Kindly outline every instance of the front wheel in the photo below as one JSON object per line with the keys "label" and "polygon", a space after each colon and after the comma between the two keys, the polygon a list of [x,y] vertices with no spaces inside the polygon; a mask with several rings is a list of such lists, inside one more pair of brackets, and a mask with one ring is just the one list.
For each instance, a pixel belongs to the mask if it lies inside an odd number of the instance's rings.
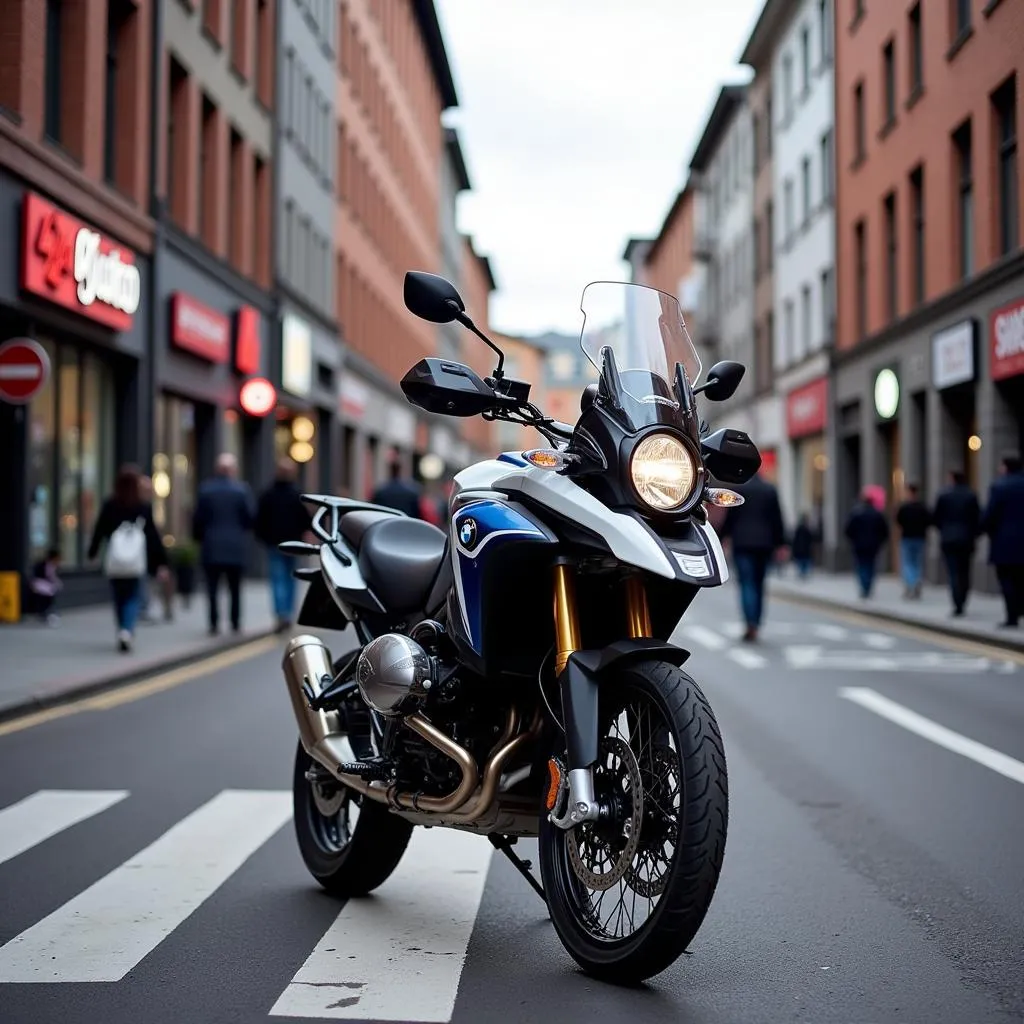
{"label": "front wheel", "polygon": [[727,773],[722,740],[715,717],[698,685],[675,665],[650,661],[628,666],[602,681],[600,697],[601,740],[594,770],[596,795],[608,812],[601,820],[562,830],[542,815],[539,843],[539,860],[551,918],[562,943],[584,971],[620,985],[638,983],[664,970],[683,953],[703,922],[714,894],[724,856],[728,815]]}

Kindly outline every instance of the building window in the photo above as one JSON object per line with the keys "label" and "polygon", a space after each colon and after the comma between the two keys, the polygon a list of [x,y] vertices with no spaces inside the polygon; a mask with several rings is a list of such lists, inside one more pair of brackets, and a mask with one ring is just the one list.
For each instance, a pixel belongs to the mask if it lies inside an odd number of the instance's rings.
{"label": "building window", "polygon": [[925,225],[923,165],[918,165],[909,176],[911,207],[913,298],[915,304],[921,304],[925,299],[926,288],[925,279]]}
{"label": "building window", "polygon": [[856,84],[854,90],[854,161],[857,165],[866,158],[866,126],[864,96],[864,83],[861,81]]}
{"label": "building window", "polygon": [[887,130],[896,120],[896,77],[894,40],[890,39],[883,48],[883,63],[884,117],[883,130]]}
{"label": "building window", "polygon": [[168,99],[166,181],[166,192],[168,207],[172,218],[181,226],[186,226],[188,215],[188,195],[190,172],[194,173],[188,164],[188,76],[184,68],[172,57],[170,61]]}
{"label": "building window", "polygon": [[755,218],[753,225],[753,264],[755,282],[760,280],[762,271],[761,248],[762,237],[761,234],[761,223],[759,219]]}
{"label": "building window", "polygon": [[770,93],[766,100],[765,119],[765,158],[770,160],[773,150],[774,129],[773,114],[773,102]]}
{"label": "building window", "polygon": [[792,114],[793,94],[792,67],[792,58],[788,53],[784,56],[782,65],[783,71],[783,121],[788,124]]}
{"label": "building window", "polygon": [[971,28],[971,0],[951,0],[953,11],[953,37],[955,42],[967,36]]}
{"label": "building window", "polygon": [[760,168],[760,118],[758,114],[754,113],[752,118],[753,164],[753,173],[756,177]]}
{"label": "building window", "polygon": [[766,273],[772,270],[774,259],[774,207],[771,198],[766,203],[765,224],[765,231],[766,235],[765,248],[766,255],[765,262]]}
{"label": "building window", "polygon": [[856,330],[858,340],[865,338],[867,334],[867,262],[866,222],[862,219],[856,223],[854,228],[855,266],[855,302]]}
{"label": "building window", "polygon": [[274,28],[270,0],[257,0],[256,35],[256,71],[257,97],[261,104],[268,109],[273,108],[273,83],[275,52],[274,47]]}
{"label": "building window", "polygon": [[830,63],[832,55],[832,25],[830,0],[819,0],[818,7],[819,41],[821,65],[825,66]]}
{"label": "building window", "polygon": [[959,267],[961,278],[967,279],[974,271],[974,217],[972,157],[972,130],[970,118],[953,134],[955,166],[955,179],[957,183],[957,216]]}
{"label": "building window", "polygon": [[270,190],[269,169],[266,161],[258,156],[254,160],[254,177],[253,200],[254,208],[252,226],[254,236],[253,245],[253,279],[262,284],[268,284],[270,255],[269,246],[269,228],[268,218],[270,206]]}
{"label": "building window", "polygon": [[784,336],[781,340],[780,349],[778,353],[778,366],[783,367],[788,365],[795,346],[795,317],[794,304],[792,300],[786,300],[784,307]]}
{"label": "building window", "polygon": [[820,142],[821,180],[822,199],[823,205],[831,202],[834,196],[833,181],[834,156],[833,151],[833,133],[831,127],[822,136]]}
{"label": "building window", "polygon": [[59,142],[61,138],[62,46],[62,0],[46,0],[44,130],[47,137],[53,141]]}
{"label": "building window", "polygon": [[895,319],[898,314],[898,266],[897,245],[896,192],[890,192],[883,200],[886,254],[885,252],[886,296],[887,316],[890,321]]}
{"label": "building window", "polygon": [[822,338],[824,344],[831,344],[832,339],[834,312],[832,285],[832,270],[828,268],[821,272],[820,283],[822,318]]}
{"label": "building window", "polygon": [[117,110],[118,97],[124,92],[118,68],[118,59],[124,32],[135,8],[126,0],[108,0],[105,80],[104,161],[104,180],[114,186],[117,182],[117,141],[124,138],[124,127],[118,123]]}
{"label": "building window", "polygon": [[218,209],[218,200],[216,184],[218,165],[217,152],[217,115],[216,108],[210,99],[204,94],[201,106],[201,126],[198,140],[199,151],[198,206],[200,217],[200,237],[211,249],[215,248],[216,236],[216,220]]}
{"label": "building window", "polygon": [[801,347],[800,356],[806,356],[811,350],[812,311],[811,290],[810,285],[804,285],[801,292],[801,315],[802,319],[801,330]]}
{"label": "building window", "polygon": [[921,3],[917,2],[908,13],[908,24],[910,87],[911,96],[916,96],[923,87],[923,50],[921,13]]}
{"label": "building window", "polygon": [[802,194],[802,225],[806,229],[809,224],[811,215],[811,162],[809,157],[804,157],[802,161],[801,170]]}
{"label": "building window", "polygon": [[245,253],[244,241],[242,230],[243,206],[245,191],[243,187],[246,171],[245,150],[241,136],[233,126],[230,130],[229,145],[229,164],[231,179],[228,200],[228,251],[231,262],[238,269],[244,269]]}
{"label": "building window", "polygon": [[1014,74],[993,95],[993,104],[996,122],[998,190],[999,250],[1001,256],[1016,250],[1019,244],[1019,223],[1020,217],[1017,142],[1017,129],[1016,78]]}
{"label": "building window", "polygon": [[775,343],[774,332],[774,312],[769,311],[766,318],[765,329],[765,336],[760,357],[757,363],[757,369],[759,373],[760,384],[759,391],[770,391],[774,379],[772,355]]}
{"label": "building window", "polygon": [[810,30],[808,26],[804,25],[801,31],[801,65],[802,87],[803,94],[806,95],[810,89],[811,58],[810,45]]}
{"label": "building window", "polygon": [[793,220],[794,216],[793,203],[793,181],[788,179],[784,184],[784,245],[788,246],[793,234],[794,227]]}

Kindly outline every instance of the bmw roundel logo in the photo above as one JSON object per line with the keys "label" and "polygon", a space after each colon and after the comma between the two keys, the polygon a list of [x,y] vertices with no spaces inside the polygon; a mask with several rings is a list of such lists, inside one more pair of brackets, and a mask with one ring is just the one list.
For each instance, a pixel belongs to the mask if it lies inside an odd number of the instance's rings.
{"label": "bmw roundel logo", "polygon": [[461,524],[459,528],[459,539],[462,545],[467,548],[471,548],[477,536],[477,526],[476,521],[472,518],[466,518]]}

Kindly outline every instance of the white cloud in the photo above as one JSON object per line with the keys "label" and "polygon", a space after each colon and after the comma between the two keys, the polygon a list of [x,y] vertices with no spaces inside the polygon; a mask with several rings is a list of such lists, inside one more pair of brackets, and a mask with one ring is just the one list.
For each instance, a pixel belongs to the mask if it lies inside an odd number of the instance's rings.
{"label": "white cloud", "polygon": [[750,77],[735,65],[760,9],[759,0],[484,0],[436,0],[461,105],[445,119],[458,128],[474,188],[460,198],[460,229],[473,235],[478,251],[489,254],[500,287],[490,306],[492,325],[512,333],[557,329],[575,332],[580,329],[579,297],[591,279],[625,280],[627,269],[619,258],[628,237],[655,234],[685,177],[685,169],[721,84]]}

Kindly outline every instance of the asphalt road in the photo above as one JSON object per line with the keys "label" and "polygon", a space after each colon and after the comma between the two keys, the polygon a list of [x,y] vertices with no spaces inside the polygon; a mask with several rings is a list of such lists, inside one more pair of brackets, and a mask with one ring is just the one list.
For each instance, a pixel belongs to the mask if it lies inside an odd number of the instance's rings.
{"label": "asphalt road", "polygon": [[688,666],[716,707],[726,741],[732,796],[729,842],[719,892],[690,955],[640,990],[617,990],[579,975],[557,942],[541,901],[483,839],[419,829],[399,870],[375,898],[340,907],[310,882],[297,853],[290,824],[290,778],[295,736],[274,649],[155,681],[149,693],[125,690],[22,729],[0,724],[0,1017],[3,1024],[212,1024],[280,1018],[482,1022],[656,1022],[730,1024],[790,1021],[968,1024],[1024,1019],[1024,658],[914,638],[903,632],[776,602],[760,646],[739,646],[734,592],[703,594],[679,635],[695,652]]}

